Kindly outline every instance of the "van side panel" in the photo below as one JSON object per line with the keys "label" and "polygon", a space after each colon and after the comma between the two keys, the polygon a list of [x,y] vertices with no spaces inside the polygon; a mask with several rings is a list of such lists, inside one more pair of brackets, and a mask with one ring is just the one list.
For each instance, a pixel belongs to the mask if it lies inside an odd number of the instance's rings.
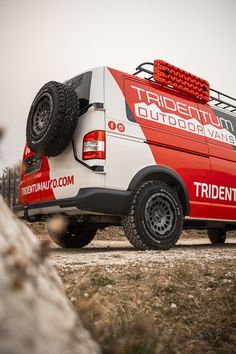
{"label": "van side panel", "polygon": [[[155,161],[148,144],[144,144],[145,137],[140,126],[135,123],[129,121],[126,117],[126,108],[125,99],[121,89],[118,85],[109,69],[106,69],[105,74],[105,100],[106,140],[106,167],[107,171],[106,176],[106,188],[109,188],[121,190],[127,190],[130,182],[135,175],[137,173],[143,168],[147,166],[154,165]],[[125,83],[122,80],[122,85]]]}
{"label": "van side panel", "polygon": [[[123,108],[126,104],[126,112],[124,120],[127,125],[131,124],[140,128],[143,135],[143,142],[140,146],[149,146],[149,154],[153,157],[155,164],[165,166],[177,172],[185,183],[189,194],[190,208],[190,217],[201,218],[210,218],[210,200],[204,196],[200,198],[196,195],[196,189],[195,182],[196,176],[202,183],[207,184],[211,183],[211,177],[210,164],[208,152],[208,146],[197,104],[193,101],[189,101],[180,96],[176,96],[171,94],[167,91],[158,88],[149,82],[145,85],[142,80],[134,78],[111,69],[111,72],[124,96]],[[132,159],[129,159],[131,166],[133,161],[138,155],[140,151],[129,145],[134,155]],[[130,132],[131,139],[135,138],[135,131],[133,128]],[[142,168],[142,163],[140,162],[139,170]],[[122,159],[127,159],[125,155]]]}
{"label": "van side panel", "polygon": [[[209,148],[209,155],[212,173],[212,180],[211,185],[208,185],[205,193],[212,202],[212,207],[211,218],[234,220],[236,219],[236,116],[230,113],[223,112],[219,109],[213,109],[205,105],[199,105],[199,109],[204,120],[206,136]],[[201,193],[202,186],[199,184],[199,193]]]}

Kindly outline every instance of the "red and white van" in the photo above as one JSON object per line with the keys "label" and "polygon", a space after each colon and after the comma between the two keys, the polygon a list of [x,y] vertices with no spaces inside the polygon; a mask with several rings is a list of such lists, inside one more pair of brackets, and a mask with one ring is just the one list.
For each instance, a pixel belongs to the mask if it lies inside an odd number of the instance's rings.
{"label": "red and white van", "polygon": [[137,249],[168,249],[176,243],[183,228],[207,229],[211,243],[224,243],[227,231],[236,228],[236,100],[210,88],[206,81],[162,61],[158,59],[152,63],[144,63],[138,66],[135,74],[131,75],[106,67],[100,67],[81,74],[64,83],[49,82],[37,94],[30,110],[27,125],[27,143],[24,150],[22,179],[20,185],[20,205],[17,209],[17,215],[31,221],[47,218],[56,214],[66,215],[68,221],[67,226],[59,236],[50,234],[61,247],[83,247],[91,241],[98,229],[111,225],[123,225],[126,236]]}

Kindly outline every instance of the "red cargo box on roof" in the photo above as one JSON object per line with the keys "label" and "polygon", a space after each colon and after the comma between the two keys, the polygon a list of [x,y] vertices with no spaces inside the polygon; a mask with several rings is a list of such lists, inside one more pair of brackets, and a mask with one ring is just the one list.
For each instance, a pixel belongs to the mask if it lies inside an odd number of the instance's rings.
{"label": "red cargo box on roof", "polygon": [[205,80],[198,77],[188,72],[166,62],[162,60],[154,60],[154,80],[161,85],[170,87],[173,89],[186,95],[197,99],[203,103],[207,103],[210,99],[210,87],[209,83]]}

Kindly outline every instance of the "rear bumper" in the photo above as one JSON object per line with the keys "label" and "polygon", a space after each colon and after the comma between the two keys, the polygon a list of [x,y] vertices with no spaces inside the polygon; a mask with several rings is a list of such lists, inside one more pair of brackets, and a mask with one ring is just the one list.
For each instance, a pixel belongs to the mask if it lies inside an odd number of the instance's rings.
{"label": "rear bumper", "polygon": [[30,210],[32,211],[32,215],[49,214],[51,210],[55,209],[55,212],[62,212],[67,208],[76,208],[82,211],[99,213],[111,215],[126,215],[128,214],[132,198],[132,191],[123,191],[111,189],[101,188],[81,188],[77,196],[76,197],[57,200],[35,203],[27,205],[20,205],[15,207],[14,210],[17,216],[27,218],[28,213],[31,214]]}

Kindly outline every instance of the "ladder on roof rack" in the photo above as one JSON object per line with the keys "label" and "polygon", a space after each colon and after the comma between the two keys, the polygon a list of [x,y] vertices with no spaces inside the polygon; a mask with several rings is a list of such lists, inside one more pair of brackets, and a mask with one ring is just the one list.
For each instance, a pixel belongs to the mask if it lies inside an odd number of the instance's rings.
{"label": "ladder on roof rack", "polygon": [[[234,98],[221,92],[214,89],[210,89],[211,94],[209,103],[214,106],[216,106],[227,111],[232,113],[236,112],[236,98]],[[152,67],[155,65],[151,62],[145,62],[143,63],[142,63],[136,67],[136,72],[132,75],[138,75],[141,73],[148,74],[149,76],[143,78],[145,79],[152,82],[156,83],[153,78],[153,67],[152,69],[152,70],[146,68],[145,66],[152,66]]]}

